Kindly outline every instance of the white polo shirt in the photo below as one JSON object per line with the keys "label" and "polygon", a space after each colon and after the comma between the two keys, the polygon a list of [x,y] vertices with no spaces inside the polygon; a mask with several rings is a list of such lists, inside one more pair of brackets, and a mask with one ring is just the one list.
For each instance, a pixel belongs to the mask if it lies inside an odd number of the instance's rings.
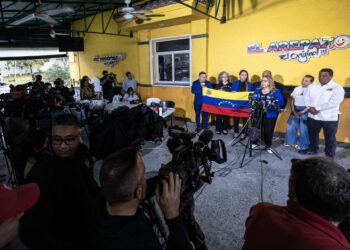
{"label": "white polo shirt", "polygon": [[315,107],[317,111],[321,111],[316,115],[312,115],[309,111],[309,117],[316,120],[325,121],[338,121],[338,115],[340,114],[339,109],[340,104],[344,98],[345,92],[342,86],[332,81],[331,81],[326,84],[322,86],[320,83],[314,83],[309,85],[307,93],[305,97],[305,103],[307,107]]}
{"label": "white polo shirt", "polygon": [[297,86],[299,87],[295,87],[291,95],[291,96],[294,100],[294,105],[297,106],[306,106],[305,103],[305,97],[307,93],[307,87],[303,88],[302,86]]}

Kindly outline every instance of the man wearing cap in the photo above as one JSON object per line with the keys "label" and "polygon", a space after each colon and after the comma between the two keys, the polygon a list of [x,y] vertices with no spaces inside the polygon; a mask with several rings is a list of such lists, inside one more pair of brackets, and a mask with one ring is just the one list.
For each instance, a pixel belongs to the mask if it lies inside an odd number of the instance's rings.
{"label": "man wearing cap", "polygon": [[2,184],[0,186],[0,249],[27,249],[21,242],[18,238],[19,220],[22,216],[25,211],[34,205],[37,201],[39,197],[40,193],[38,185],[34,183],[24,184],[13,189]]}

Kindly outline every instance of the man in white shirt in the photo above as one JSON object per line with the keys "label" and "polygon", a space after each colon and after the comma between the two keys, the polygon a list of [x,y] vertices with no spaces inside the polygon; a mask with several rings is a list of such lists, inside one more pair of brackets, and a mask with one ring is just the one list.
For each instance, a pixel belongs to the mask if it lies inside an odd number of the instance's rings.
{"label": "man in white shirt", "polygon": [[126,93],[131,86],[136,93],[137,88],[137,84],[135,80],[132,78],[132,74],[130,72],[126,72],[126,75],[127,79],[122,82],[122,87],[124,92]]}
{"label": "man in white shirt", "polygon": [[343,101],[345,92],[342,86],[332,81],[333,75],[333,70],[328,68],[320,70],[319,77],[319,83],[314,83],[308,87],[308,92],[305,98],[305,103],[308,108],[309,106],[308,130],[309,134],[310,144],[308,149],[298,151],[302,154],[308,154],[310,155],[317,154],[319,139],[319,133],[322,127],[323,128],[325,140],[325,152],[326,156],[333,158],[335,157],[336,145],[336,134],[338,126],[339,110],[340,103]]}
{"label": "man in white shirt", "polygon": [[[308,109],[305,104],[305,97],[307,94],[308,86],[313,83],[314,77],[310,75],[305,75],[302,81],[301,86],[295,87],[291,95],[292,99],[291,104],[291,110],[292,112],[288,120],[287,124],[285,140],[285,146],[292,146],[298,149],[304,149],[308,148],[309,144],[309,138],[307,124],[308,113],[307,111]],[[299,131],[299,137],[297,136]]]}

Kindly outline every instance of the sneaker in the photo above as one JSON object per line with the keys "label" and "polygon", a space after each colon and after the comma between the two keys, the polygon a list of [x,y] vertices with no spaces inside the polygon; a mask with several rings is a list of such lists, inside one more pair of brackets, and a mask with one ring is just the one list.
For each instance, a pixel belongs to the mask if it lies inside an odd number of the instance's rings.
{"label": "sneaker", "polygon": [[286,147],[290,147],[292,145],[286,144],[283,145]]}
{"label": "sneaker", "polygon": [[233,139],[234,137],[235,139],[238,135],[238,133],[234,133]]}
{"label": "sneaker", "polygon": [[252,144],[252,149],[253,149],[257,147],[257,144]]}
{"label": "sneaker", "polygon": [[228,131],[227,130],[223,130],[223,134],[226,135],[228,134]]}
{"label": "sneaker", "polygon": [[298,150],[299,150],[303,149],[298,145],[294,145],[294,148]]}
{"label": "sneaker", "polygon": [[318,153],[309,149],[303,149],[305,150],[301,150],[297,151],[301,154],[306,155],[315,155]]}
{"label": "sneaker", "polygon": [[221,135],[221,132],[220,131],[216,131],[217,136],[218,135]]}
{"label": "sneaker", "polygon": [[266,151],[267,153],[272,154],[273,154],[273,151],[271,149],[267,148]]}

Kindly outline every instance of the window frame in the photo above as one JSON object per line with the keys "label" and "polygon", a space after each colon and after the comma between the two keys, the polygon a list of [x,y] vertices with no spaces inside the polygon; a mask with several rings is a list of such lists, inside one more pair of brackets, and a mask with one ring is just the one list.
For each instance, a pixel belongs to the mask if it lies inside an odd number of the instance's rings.
{"label": "window frame", "polygon": [[[163,37],[155,39],[150,40],[150,67],[151,85],[154,86],[177,87],[191,87],[192,79],[192,42],[191,35],[185,34],[187,35],[182,35],[170,37]],[[189,54],[189,81],[175,81],[175,68],[174,66],[175,62],[174,58],[176,54]],[[160,81],[159,71],[158,65],[159,55],[171,55],[172,59],[172,81]],[[157,43],[162,42],[177,40],[181,40],[184,39],[189,39],[189,49],[187,50],[174,51],[158,52],[156,51]]]}

